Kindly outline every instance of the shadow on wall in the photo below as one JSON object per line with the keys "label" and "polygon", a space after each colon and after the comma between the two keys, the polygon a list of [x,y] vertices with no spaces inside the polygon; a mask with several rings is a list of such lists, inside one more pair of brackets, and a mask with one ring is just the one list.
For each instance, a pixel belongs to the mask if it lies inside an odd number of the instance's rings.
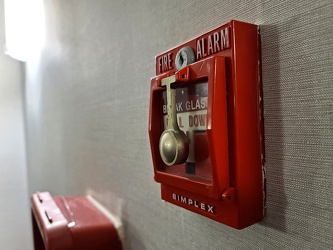
{"label": "shadow on wall", "polygon": [[266,170],[266,215],[264,220],[259,224],[270,227],[283,232],[286,232],[286,212],[287,204],[284,181],[283,168],[284,167],[282,159],[283,153],[283,131],[281,87],[281,81],[279,46],[279,30],[277,26],[271,25],[260,25],[261,33],[262,65],[263,98],[264,104],[264,122]]}
{"label": "shadow on wall", "polygon": [[[126,233],[125,234],[127,237],[131,236],[131,237],[130,241],[129,239],[125,237],[125,241],[122,243],[124,243],[123,248],[129,250],[140,249],[144,250],[147,249],[143,241],[140,236],[141,234],[139,229],[135,228],[135,226],[132,222],[128,220],[126,216],[125,215],[122,219],[122,220],[124,227]],[[153,231],[152,234],[153,236]]]}

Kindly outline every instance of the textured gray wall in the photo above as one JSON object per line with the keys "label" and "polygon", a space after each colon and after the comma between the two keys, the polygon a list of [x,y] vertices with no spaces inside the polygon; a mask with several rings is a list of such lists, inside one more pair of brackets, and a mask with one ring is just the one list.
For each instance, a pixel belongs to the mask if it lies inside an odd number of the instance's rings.
{"label": "textured gray wall", "polygon": [[23,102],[24,64],[13,59],[3,53],[2,47],[5,43],[4,16],[4,5],[3,0],[0,0],[0,249],[7,250],[32,250],[32,235],[31,233],[29,201],[27,187],[26,159],[24,129],[23,110]]}
{"label": "textured gray wall", "polygon": [[[333,249],[333,243],[333,180],[332,176],[333,126],[333,86],[332,81],[333,35],[333,3],[329,1],[155,1],[81,1],[49,1],[45,2],[47,22],[47,43],[41,57],[28,63],[26,93],[29,181],[31,191],[46,190],[56,194],[80,195],[90,193],[123,219],[129,249]],[[261,24],[265,121],[265,141],[267,166],[267,215],[264,221],[242,231],[237,231],[167,203],[160,201],[159,185],[153,181],[153,170],[148,140],[147,130],[150,77],[154,75],[154,56],[201,33],[226,22],[234,19]]]}

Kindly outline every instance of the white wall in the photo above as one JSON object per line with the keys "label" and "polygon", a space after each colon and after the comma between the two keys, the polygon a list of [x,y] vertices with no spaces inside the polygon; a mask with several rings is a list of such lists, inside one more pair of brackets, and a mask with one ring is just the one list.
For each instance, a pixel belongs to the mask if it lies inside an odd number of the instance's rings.
{"label": "white wall", "polygon": [[[333,74],[332,70],[333,46],[333,4],[330,0],[279,1],[173,0],[168,1],[144,0],[97,0],[45,0],[47,36],[46,47],[40,58],[28,64],[27,71],[26,97],[29,182],[30,192],[47,190],[54,194],[77,195],[91,193],[111,210],[122,216],[130,249],[333,249],[333,170],[333,112]],[[265,137],[267,177],[267,215],[264,221],[242,231],[237,231],[198,215],[161,201],[159,184],[154,182],[152,164],[147,131],[150,78],[155,74],[154,56],[176,45],[226,22],[234,19],[261,24],[265,121]]]}
{"label": "white wall", "polygon": [[26,159],[25,150],[24,122],[23,119],[23,99],[24,65],[20,62],[13,59],[3,54],[2,50],[4,43],[4,8],[2,0],[0,2],[0,200],[0,249],[13,250],[32,249],[31,219],[28,194],[27,185]]}

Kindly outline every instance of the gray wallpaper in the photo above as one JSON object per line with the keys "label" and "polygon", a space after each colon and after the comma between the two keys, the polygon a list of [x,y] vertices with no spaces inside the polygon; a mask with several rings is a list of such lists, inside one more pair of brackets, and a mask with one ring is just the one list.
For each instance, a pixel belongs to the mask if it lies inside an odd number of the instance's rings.
{"label": "gray wallpaper", "polygon": [[[26,105],[28,165],[30,192],[46,190],[53,194],[80,195],[89,193],[123,220],[126,237],[126,249],[333,249],[333,243],[333,170],[333,86],[332,82],[333,60],[333,3],[329,1],[166,1],[101,1],[57,1],[45,0],[47,38],[43,53],[27,63]],[[154,76],[154,56],[199,34],[233,19],[260,24],[262,37],[262,51],[267,181],[267,214],[265,220],[240,232],[172,205],[161,201],[159,187],[153,180],[153,170],[147,132],[150,77]]]}

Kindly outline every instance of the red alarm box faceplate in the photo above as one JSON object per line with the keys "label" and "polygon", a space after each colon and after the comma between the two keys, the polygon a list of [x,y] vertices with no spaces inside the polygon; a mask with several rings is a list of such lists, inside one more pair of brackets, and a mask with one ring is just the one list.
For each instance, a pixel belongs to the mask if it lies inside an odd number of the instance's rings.
{"label": "red alarm box faceplate", "polygon": [[260,39],[257,25],[234,21],[226,24],[166,52],[156,57],[156,77],[151,78],[151,88],[149,122],[149,134],[156,182],[161,183],[161,193],[164,200],[238,229],[246,227],[261,220],[264,213],[264,172],[263,139],[260,66]]}

